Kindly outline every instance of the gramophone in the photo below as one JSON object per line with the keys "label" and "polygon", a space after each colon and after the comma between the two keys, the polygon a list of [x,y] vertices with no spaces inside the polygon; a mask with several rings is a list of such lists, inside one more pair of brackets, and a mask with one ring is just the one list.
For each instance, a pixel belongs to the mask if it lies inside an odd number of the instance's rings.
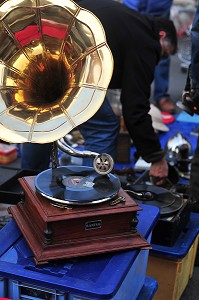
{"label": "gramophone", "polygon": [[[1,42],[0,53],[0,138],[5,141],[13,143],[52,143],[52,168],[46,170],[35,176],[24,177],[19,179],[24,191],[25,196],[24,200],[8,209],[12,215],[33,252],[36,264],[42,264],[54,260],[135,248],[147,249],[151,246],[137,231],[136,227],[138,222],[137,213],[141,209],[133,199],[122,190],[119,179],[111,173],[114,164],[111,156],[87,151],[78,151],[67,144],[64,138],[66,134],[93,116],[102,104],[112,75],[113,61],[111,52],[106,42],[104,31],[100,21],[90,12],[82,8],[70,0],[21,0],[17,1],[11,0],[3,3],[0,7],[0,38]],[[91,157],[94,161],[94,167],[78,166],[58,166],[57,153],[57,147],[70,155]]]}

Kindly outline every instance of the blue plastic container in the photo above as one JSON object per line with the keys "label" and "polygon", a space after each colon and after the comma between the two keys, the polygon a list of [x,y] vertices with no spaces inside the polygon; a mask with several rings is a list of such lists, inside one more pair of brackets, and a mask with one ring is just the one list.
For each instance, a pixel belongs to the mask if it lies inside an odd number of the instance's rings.
{"label": "blue plastic container", "polygon": [[15,280],[8,280],[8,291],[9,297],[13,300],[40,300],[46,299],[53,300],[64,300],[68,299],[66,293],[62,292],[64,293],[59,292],[59,291],[41,287],[42,286],[36,286]]}
{"label": "blue plastic container", "polygon": [[178,260],[184,258],[187,254],[190,248],[194,242],[196,238],[199,233],[199,214],[197,213],[191,213],[190,215],[190,219],[185,229],[179,236],[175,244],[171,247],[164,246],[153,244],[152,245],[152,250],[150,250],[150,254],[157,256],[161,256],[169,259]]}
{"label": "blue plastic container", "polygon": [[147,276],[146,276],[144,284],[136,300],[149,300],[153,299],[154,296],[158,288],[158,284],[156,280],[151,277]]}
{"label": "blue plastic container", "polygon": [[150,250],[150,255],[148,261],[147,270],[147,274],[158,281],[158,289],[155,298],[164,300],[173,299],[179,299],[183,293],[193,273],[193,268],[198,241],[199,227],[199,214],[195,213],[190,213],[190,219],[185,229],[182,231],[174,245],[171,247],[163,246],[152,244],[152,250]]}
{"label": "blue plastic container", "polygon": [[[10,292],[9,293],[13,300],[15,299],[26,300],[38,300],[42,299],[59,300],[64,300],[69,299],[65,293],[61,293],[56,291],[57,290],[50,290],[45,288],[33,286],[28,284],[27,285],[23,283],[21,284],[17,281],[13,280],[9,280],[9,288]],[[145,279],[144,284],[136,300],[152,300],[158,288],[158,284],[156,280],[146,275]],[[70,299],[77,300],[84,299],[86,299],[79,296],[72,296],[71,294]],[[124,296],[126,295],[121,295]]]}
{"label": "blue plastic container", "polygon": [[[23,298],[21,297],[24,292],[26,287],[30,289],[34,287],[38,291],[38,295],[42,292],[51,293],[51,299],[61,300],[65,298],[58,298],[64,295],[66,300],[93,299],[131,300],[136,299],[144,284],[149,251],[145,250],[139,251],[140,250],[123,251],[112,253],[65,260],[62,262],[52,262],[44,266],[36,266],[33,259],[33,255],[14,220],[11,220],[0,232],[0,277],[8,280],[9,287],[7,296],[13,299],[26,299],[28,295],[23,294]],[[138,230],[150,243],[151,234],[159,215],[159,210],[155,207],[142,205],[143,210],[139,212],[139,219]],[[41,299],[35,293],[34,299]]]}
{"label": "blue plastic container", "polygon": [[7,293],[7,280],[5,278],[1,278],[0,276],[0,297],[6,297]]}

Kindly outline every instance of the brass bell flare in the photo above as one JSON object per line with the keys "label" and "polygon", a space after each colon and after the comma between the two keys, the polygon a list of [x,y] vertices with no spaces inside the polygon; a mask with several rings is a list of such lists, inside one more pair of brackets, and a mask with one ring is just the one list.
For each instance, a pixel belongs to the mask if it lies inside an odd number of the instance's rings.
{"label": "brass bell flare", "polygon": [[47,143],[55,141],[63,137],[69,132],[92,117],[102,104],[113,72],[113,60],[111,52],[107,44],[103,26],[95,15],[70,0],[43,0],[39,1],[29,0],[9,0],[0,5],[0,39],[1,43],[0,50],[0,139],[8,142],[17,143],[29,142],[34,143]]}

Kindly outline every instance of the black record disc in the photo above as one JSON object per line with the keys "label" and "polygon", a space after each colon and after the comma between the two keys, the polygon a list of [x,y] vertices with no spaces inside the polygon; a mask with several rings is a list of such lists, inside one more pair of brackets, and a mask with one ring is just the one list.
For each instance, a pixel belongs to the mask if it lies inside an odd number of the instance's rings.
{"label": "black record disc", "polygon": [[136,200],[136,202],[155,206],[159,208],[160,210],[160,215],[163,216],[170,216],[174,214],[178,211],[180,210],[183,205],[183,199],[173,194],[168,190],[164,188],[152,185],[150,186],[142,184],[140,185],[131,185],[128,187],[129,191],[129,195],[131,191],[133,196]]}
{"label": "black record disc", "polygon": [[103,202],[111,199],[118,193],[121,186],[118,178],[112,174],[105,175],[101,175],[96,172],[93,167],[77,166],[64,166],[53,169],[48,169],[42,172],[36,176],[35,181],[35,186],[38,192],[47,198],[53,201],[64,204],[83,205],[87,204],[91,204]]}

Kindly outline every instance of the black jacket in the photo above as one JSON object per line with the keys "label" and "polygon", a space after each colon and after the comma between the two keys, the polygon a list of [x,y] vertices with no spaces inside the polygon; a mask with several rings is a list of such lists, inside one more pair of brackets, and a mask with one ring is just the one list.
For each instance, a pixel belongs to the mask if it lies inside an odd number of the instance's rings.
{"label": "black jacket", "polygon": [[82,7],[87,9],[95,14],[101,22],[104,28],[108,44],[112,52],[114,61],[114,69],[112,78],[109,87],[111,89],[121,89],[121,99],[123,110],[123,115],[127,128],[139,154],[148,162],[156,162],[164,156],[164,151],[162,151],[159,139],[152,126],[151,116],[148,113],[150,106],[149,100],[150,96],[151,84],[154,78],[154,69],[160,58],[161,48],[159,41],[159,33],[158,26],[154,18],[143,15],[133,10],[128,8],[122,4],[112,0],[84,0],[76,2]]}

